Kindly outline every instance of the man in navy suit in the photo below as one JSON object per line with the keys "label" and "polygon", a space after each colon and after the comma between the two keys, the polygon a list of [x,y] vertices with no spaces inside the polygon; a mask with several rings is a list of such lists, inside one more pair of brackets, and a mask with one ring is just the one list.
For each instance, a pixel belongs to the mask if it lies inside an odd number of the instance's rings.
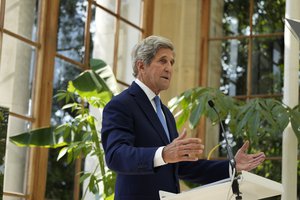
{"label": "man in navy suit", "polygon": [[[150,36],[136,45],[132,52],[133,70],[133,74],[136,78],[130,87],[114,98],[107,104],[103,111],[102,134],[102,142],[105,153],[107,166],[117,173],[115,196],[115,200],[159,200],[159,190],[162,190],[176,193],[180,192],[179,183],[179,179],[187,180],[203,184],[209,183],[229,177],[229,161],[217,161],[199,160],[198,156],[203,152],[204,146],[199,138],[187,138],[185,131],[179,135],[176,129],[174,117],[167,107],[160,102],[159,95],[161,91],[168,89],[171,80],[175,56],[173,44],[168,39],[157,36]],[[265,158],[264,153],[250,154],[245,153],[248,147],[248,142],[246,142],[237,153],[235,157],[236,161],[236,167],[238,171],[245,170],[249,171],[259,165]]]}

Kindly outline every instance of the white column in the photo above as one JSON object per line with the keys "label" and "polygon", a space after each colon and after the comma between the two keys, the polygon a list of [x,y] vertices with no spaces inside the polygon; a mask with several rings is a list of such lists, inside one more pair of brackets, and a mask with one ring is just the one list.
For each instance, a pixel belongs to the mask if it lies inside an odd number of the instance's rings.
{"label": "white column", "polygon": [[[283,102],[289,106],[293,107],[298,104],[299,90],[298,76],[299,72],[299,42],[294,36],[289,29],[286,24],[285,28],[284,37],[285,44],[284,67],[284,93]],[[282,151],[282,181],[284,192],[282,196],[282,200],[297,200],[297,165],[298,143],[297,138],[290,125],[285,129],[283,134]],[[300,11],[299,13],[300,2],[297,0],[286,0],[286,18],[295,19],[300,19]],[[284,23],[288,23],[287,21]]]}

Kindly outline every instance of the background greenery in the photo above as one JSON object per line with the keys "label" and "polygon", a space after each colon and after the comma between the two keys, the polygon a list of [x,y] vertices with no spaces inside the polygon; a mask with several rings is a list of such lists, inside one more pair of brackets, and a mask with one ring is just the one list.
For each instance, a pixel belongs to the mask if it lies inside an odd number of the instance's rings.
{"label": "background greenery", "polygon": [[[299,139],[300,135],[300,113],[299,106],[295,106],[294,108],[290,108],[279,101],[275,99],[263,98],[258,98],[252,99],[246,102],[225,95],[217,89],[211,88],[204,88],[198,87],[186,91],[174,98],[168,103],[171,110],[177,118],[177,124],[179,128],[188,122],[191,129],[196,128],[200,118],[204,115],[214,124],[218,124],[218,118],[215,112],[210,107],[207,102],[212,99],[215,103],[215,107],[220,115],[222,122],[226,125],[225,127],[227,134],[232,135],[233,153],[238,150],[246,139],[250,141],[250,145],[249,152],[255,153],[261,151],[265,152],[267,159],[264,163],[254,170],[254,173],[281,183],[281,172],[282,138],[282,134],[286,126],[291,123],[294,131]],[[219,151],[221,157],[226,157],[226,149],[221,147]],[[298,195],[299,193],[299,175],[300,169],[298,164]],[[223,136],[220,129],[220,138],[223,139]],[[187,183],[189,186],[194,187],[194,184]],[[278,199],[281,197],[273,197],[272,199]]]}
{"label": "background greenery", "polygon": [[[101,195],[106,199],[110,199],[113,197],[115,174],[104,166],[104,152],[100,145],[101,141],[98,130],[96,128],[97,119],[91,115],[88,109],[89,105],[97,108],[103,108],[113,95],[107,85],[105,80],[109,80],[109,77],[101,77],[101,72],[96,73],[91,70],[87,70],[69,82],[67,91],[59,91],[56,97],[59,100],[64,100],[65,104],[62,109],[76,113],[75,117],[56,127],[44,128],[24,133],[10,138],[15,144],[22,146],[40,146],[48,148],[61,148],[57,159],[66,158],[65,163],[69,164],[78,158],[85,157],[90,154],[95,155],[98,159],[98,164],[93,172],[82,172],[81,182],[89,178],[89,184],[88,189],[96,195]],[[283,129],[290,123],[299,138],[300,116],[299,105],[292,109],[278,101],[274,99],[254,99],[248,102],[239,101],[231,97],[225,95],[217,89],[211,88],[203,88],[197,87],[184,92],[170,101],[169,106],[171,110],[177,118],[177,122],[178,128],[187,122],[192,130],[197,126],[202,115],[208,118],[216,125],[218,122],[218,118],[215,112],[207,104],[208,100],[213,100],[221,119],[227,122],[228,131],[233,131],[237,144],[235,148],[240,147],[244,139],[249,139],[251,142],[250,152],[260,151],[264,151],[267,156],[272,156],[281,151],[280,143]],[[257,173],[273,180],[280,179],[278,171],[281,163],[272,162],[267,160],[263,166],[257,169]],[[92,60],[91,63],[103,72],[110,67],[100,60]],[[99,183],[104,185],[104,189],[103,194],[99,187]],[[102,73],[107,74],[111,77],[113,73]],[[276,146],[269,146],[270,143]],[[270,170],[276,167],[275,171]],[[58,185],[62,186],[62,182]]]}
{"label": "background greenery", "polygon": [[4,198],[3,197],[4,172],[5,162],[4,164],[5,155],[6,143],[7,133],[8,121],[9,111],[7,108],[1,107],[0,108],[0,199]]}

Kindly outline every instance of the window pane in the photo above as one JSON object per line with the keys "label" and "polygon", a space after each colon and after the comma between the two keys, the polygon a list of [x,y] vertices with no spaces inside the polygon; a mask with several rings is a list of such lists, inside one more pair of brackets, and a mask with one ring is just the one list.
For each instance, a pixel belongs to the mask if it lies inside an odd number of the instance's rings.
{"label": "window pane", "polygon": [[4,27],[6,29],[34,41],[36,41],[37,37],[37,18],[38,14],[39,2],[38,0],[21,0],[23,1],[17,0],[6,0],[5,10]]}
{"label": "window pane", "polygon": [[94,45],[94,49],[92,53],[92,57],[94,58],[98,58],[104,60],[108,65],[113,66],[113,62],[115,34],[115,17],[114,17],[101,9],[97,7],[96,6],[96,10],[93,23],[92,24],[93,29],[92,36],[92,40]]}
{"label": "window pane", "polygon": [[223,36],[223,17],[224,1],[222,0],[213,0],[215,1],[210,1],[210,6],[211,10],[210,15],[210,29],[209,34],[210,32],[210,37],[218,37]]}
{"label": "window pane", "polygon": [[252,94],[268,94],[281,93],[283,85],[282,81],[283,79],[283,72],[284,46],[284,42],[283,38],[264,38],[260,39],[253,39],[252,66]]}
{"label": "window pane", "polygon": [[96,3],[114,12],[115,12],[116,8],[116,1],[114,0],[96,0]]}
{"label": "window pane", "polygon": [[222,41],[221,68],[221,77],[220,81],[221,81],[220,89],[226,94],[233,96],[242,95],[246,95],[247,71],[248,46],[247,45],[246,40],[232,40]]}
{"label": "window pane", "polygon": [[9,111],[7,108],[3,107],[0,106],[0,197],[2,197],[3,193],[4,180],[4,176],[5,162],[4,164],[6,148],[7,133],[8,123]]}
{"label": "window pane", "polygon": [[[51,199],[73,199],[73,192],[75,171],[74,170],[74,164],[68,165],[66,158],[62,158],[61,160],[57,161],[57,157],[60,149],[51,149],[49,152],[48,168],[47,173],[46,198]],[[68,81],[72,80],[82,72],[75,66],[71,64],[60,59],[56,59],[55,64],[53,86],[53,95],[57,94],[58,90],[66,90],[67,88]],[[51,125],[57,126],[68,121],[72,116],[74,114],[69,111],[71,110],[63,110],[60,108],[64,105],[65,101],[58,102],[57,99],[53,99],[52,106]]]}
{"label": "window pane", "polygon": [[[25,193],[27,180],[26,174],[28,174],[28,168],[27,164],[29,148],[25,147],[19,147],[12,143],[7,139],[6,143],[5,170],[4,181],[4,191],[9,192]],[[26,131],[29,131],[31,127],[31,123],[27,121],[14,117],[10,116],[8,122],[8,137],[13,136]]]}
{"label": "window pane", "polygon": [[232,1],[227,1],[224,6],[223,24],[224,34],[224,35],[228,36],[229,35],[249,35],[250,28],[249,27],[249,1],[241,0],[234,0]]}
{"label": "window pane", "polygon": [[253,16],[252,15],[253,23],[253,34],[261,34],[268,33],[283,32],[284,28],[285,5],[285,0],[274,1],[256,0],[255,0]]}
{"label": "window pane", "polygon": [[60,9],[58,29],[57,48],[57,52],[67,57],[80,62],[83,60],[85,51],[84,46],[84,37],[86,17],[86,13],[87,1],[83,0],[65,0],[60,2]]}
{"label": "window pane", "polygon": [[[81,70],[75,66],[63,60],[59,59],[55,59],[55,64],[53,82],[53,95],[57,94],[59,90],[66,90],[69,81],[72,80],[81,73]],[[51,124],[55,126],[64,123],[66,118],[70,117],[69,113],[65,112],[61,110],[62,104],[63,102],[59,102],[58,103],[56,99],[53,99],[52,106],[52,111]]]}
{"label": "window pane", "polygon": [[47,175],[46,194],[45,193],[46,199],[61,200],[66,199],[74,199],[73,196],[74,183],[75,171],[75,163],[69,164],[67,162],[66,156],[57,161],[57,157],[61,148],[56,148],[58,149],[49,149],[48,167],[47,171]]}
{"label": "window pane", "polygon": [[[249,22],[249,1],[241,0],[227,0],[224,2],[216,1],[212,1],[211,10],[212,19],[211,24],[211,29],[210,31],[211,37],[221,36],[244,35],[249,35],[250,31]],[[223,31],[219,30],[221,29],[220,25],[222,24],[222,27]],[[224,4],[223,8],[220,6]]]}
{"label": "window pane", "polygon": [[96,5],[95,7],[92,3],[91,13],[90,30],[89,29],[90,33],[90,41],[89,52],[91,52],[90,54],[90,58],[93,58],[94,44],[95,46],[94,42],[95,40],[96,26],[97,24],[95,20],[96,12]]}
{"label": "window pane", "polygon": [[23,115],[31,116],[31,112],[32,108],[31,105],[33,81],[35,70],[34,66],[35,66],[36,53],[36,49],[16,39],[9,36],[4,35],[3,39],[1,60],[0,87],[0,91],[2,95],[0,97],[0,104],[10,109],[10,111]]}
{"label": "window pane", "polygon": [[142,4],[141,0],[122,0],[121,3],[121,10],[120,12],[122,17],[126,18],[129,21],[138,26],[140,25],[141,13],[142,9],[141,8]]}
{"label": "window pane", "polygon": [[209,48],[208,53],[209,57],[208,62],[208,73],[207,77],[208,81],[208,85],[209,87],[218,88],[220,87],[221,69],[221,62],[222,46],[222,41],[211,41],[209,44]]}
{"label": "window pane", "polygon": [[135,44],[137,44],[141,37],[141,32],[124,23],[121,22],[119,40],[118,64],[117,73],[117,79],[129,84],[134,80],[134,78],[132,74],[133,72],[131,58],[131,52]]}

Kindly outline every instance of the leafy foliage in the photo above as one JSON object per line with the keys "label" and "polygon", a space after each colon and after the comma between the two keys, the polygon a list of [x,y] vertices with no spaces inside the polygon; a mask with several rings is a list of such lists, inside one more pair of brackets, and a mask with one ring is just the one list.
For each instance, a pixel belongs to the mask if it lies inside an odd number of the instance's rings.
{"label": "leafy foliage", "polygon": [[228,124],[231,132],[238,136],[245,137],[249,139],[257,141],[265,135],[270,135],[274,137],[279,136],[290,122],[294,131],[300,139],[300,123],[299,119],[300,117],[299,106],[292,109],[275,99],[266,99],[260,98],[252,99],[247,102],[241,101],[225,95],[217,89],[211,88],[201,88],[197,87],[186,91],[170,100],[169,103],[169,107],[177,119],[177,125],[179,129],[187,120],[191,129],[193,129],[197,126],[201,117],[203,116],[207,117],[214,123],[218,122],[216,114],[213,110],[208,104],[209,99],[213,101],[220,116],[221,120],[229,121]]}
{"label": "leafy foliage", "polygon": [[[78,158],[85,157],[89,155],[97,157],[97,165],[93,172],[82,172],[80,182],[89,179],[88,187],[87,189],[98,196],[101,196],[105,199],[111,198],[114,192],[115,174],[107,168],[105,167],[104,152],[101,146],[101,140],[99,137],[99,133],[96,127],[97,119],[90,114],[89,107],[90,105],[95,108],[100,109],[104,107],[108,101],[112,98],[113,94],[102,77],[101,72],[97,73],[91,70],[86,70],[73,80],[69,82],[67,90],[60,90],[55,96],[58,100],[66,102],[62,108],[62,109],[71,111],[71,113],[75,113],[75,117],[67,122],[55,127],[47,127],[34,130],[17,135],[9,138],[13,143],[19,146],[37,146],[47,148],[60,148],[57,159],[66,158],[66,163],[69,164],[73,163]],[[91,63],[95,65],[102,63],[99,69],[104,69],[103,71],[107,72],[104,68],[110,68],[109,66],[102,64],[105,62],[93,59]],[[101,195],[99,184],[103,184],[103,192]],[[109,75],[106,73],[105,77],[113,76],[110,79],[114,78],[113,73]],[[87,190],[83,193],[86,194]]]}
{"label": "leafy foliage", "polygon": [[4,177],[4,169],[5,165],[4,160],[5,156],[6,142],[7,131],[8,119],[9,112],[8,108],[0,107],[0,200],[3,195]]}
{"label": "leafy foliage", "polygon": [[[100,193],[99,183],[103,183],[104,187],[103,198],[108,199],[113,198],[115,174],[106,168],[104,162],[104,153],[101,147],[101,143],[96,126],[97,120],[89,112],[88,105],[92,105],[97,108],[102,108],[109,100],[114,95],[106,84],[107,78],[105,80],[101,78],[93,71],[87,70],[74,80],[70,82],[66,91],[60,91],[55,97],[66,102],[62,109],[69,109],[77,114],[72,120],[57,127],[53,128],[44,128],[19,135],[10,139],[19,145],[50,147],[55,148],[62,147],[59,152],[58,160],[66,156],[67,163],[71,163],[80,156],[95,155],[98,160],[98,164],[93,172],[82,172],[80,180],[81,182],[89,178],[88,189],[92,192],[99,195]],[[207,102],[212,99],[221,119],[228,121],[229,128],[238,137],[246,137],[257,143],[263,143],[262,137],[275,138],[281,137],[281,133],[290,122],[294,130],[299,138],[300,126],[299,118],[300,114],[298,106],[292,109],[278,101],[274,99],[253,99],[247,102],[240,101],[226,95],[217,89],[196,87],[188,90],[170,100],[169,106],[177,119],[177,125],[179,129],[187,120],[191,129],[193,129],[197,126],[201,117],[205,116],[212,120],[214,124],[218,122],[218,117],[214,111],[210,108]],[[102,66],[101,62],[93,62]],[[105,70],[99,70],[102,72],[108,72]],[[100,172],[98,175],[98,168]]]}

